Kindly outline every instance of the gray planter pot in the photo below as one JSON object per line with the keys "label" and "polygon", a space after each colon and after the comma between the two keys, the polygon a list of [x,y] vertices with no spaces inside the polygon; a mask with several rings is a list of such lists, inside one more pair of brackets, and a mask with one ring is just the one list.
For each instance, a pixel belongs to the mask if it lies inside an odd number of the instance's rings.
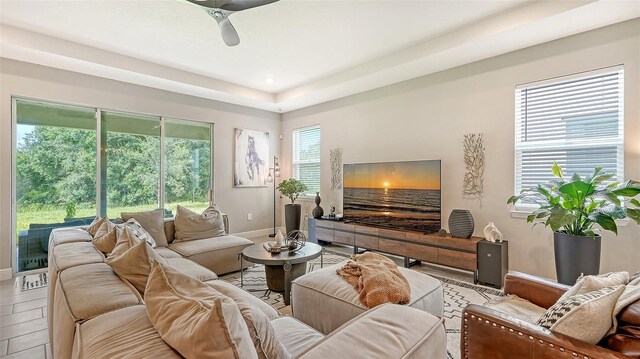
{"label": "gray planter pot", "polygon": [[289,233],[294,230],[300,230],[301,212],[301,204],[285,204],[285,217],[286,231],[285,235]]}
{"label": "gray planter pot", "polygon": [[574,285],[578,277],[582,275],[592,275],[599,274],[601,249],[601,236],[597,236],[593,238],[586,236],[574,236],[558,232],[554,232],[554,248],[556,271],[558,282],[569,285]]}

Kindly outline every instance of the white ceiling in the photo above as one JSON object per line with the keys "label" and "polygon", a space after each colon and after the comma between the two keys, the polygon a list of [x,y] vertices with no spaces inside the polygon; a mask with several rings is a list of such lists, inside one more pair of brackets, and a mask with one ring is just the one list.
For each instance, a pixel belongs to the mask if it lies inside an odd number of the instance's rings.
{"label": "white ceiling", "polygon": [[[303,1],[287,0],[233,14],[229,17],[240,34],[241,44],[228,48],[222,41],[215,21],[197,6],[181,0],[131,1],[49,1],[1,0],[0,19],[2,38],[1,56],[212,99],[274,111],[284,112],[383,86],[640,16],[640,1],[418,1]],[[275,79],[272,84],[264,80],[269,77]]]}

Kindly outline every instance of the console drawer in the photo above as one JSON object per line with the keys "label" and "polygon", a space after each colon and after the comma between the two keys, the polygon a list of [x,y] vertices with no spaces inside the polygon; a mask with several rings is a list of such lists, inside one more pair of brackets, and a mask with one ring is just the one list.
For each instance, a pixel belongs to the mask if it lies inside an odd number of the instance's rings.
{"label": "console drawer", "polygon": [[406,243],[404,242],[387,239],[379,238],[378,241],[378,250],[386,253],[404,256],[406,255]]}
{"label": "console drawer", "polygon": [[378,238],[377,236],[373,236],[357,233],[355,235],[355,240],[356,246],[361,247],[368,249],[374,250],[378,250]]}
{"label": "console drawer", "polygon": [[459,268],[469,270],[475,271],[477,266],[477,261],[476,254],[449,250],[445,249],[438,249],[438,262],[441,264]]}
{"label": "console drawer", "polygon": [[316,227],[316,236],[317,240],[321,241],[332,242],[334,241],[334,230],[320,227]]}
{"label": "console drawer", "polygon": [[411,243],[407,243],[406,252],[406,257],[437,263],[438,261],[438,249],[434,247],[427,246],[416,244]]}
{"label": "console drawer", "polygon": [[355,233],[353,232],[346,232],[335,230],[333,240],[333,242],[338,243],[349,245],[354,245],[355,239]]}

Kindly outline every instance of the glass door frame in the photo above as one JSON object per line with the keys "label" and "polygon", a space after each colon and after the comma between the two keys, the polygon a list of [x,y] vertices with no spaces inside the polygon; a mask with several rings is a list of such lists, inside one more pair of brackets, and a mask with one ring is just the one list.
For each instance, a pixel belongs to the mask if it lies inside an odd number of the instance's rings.
{"label": "glass door frame", "polygon": [[123,114],[130,114],[136,116],[150,116],[158,118],[160,122],[160,176],[158,194],[158,208],[164,208],[166,157],[165,152],[165,119],[182,121],[210,125],[210,154],[209,189],[209,204],[215,203],[215,162],[215,122],[209,122],[185,119],[175,117],[108,109],[99,107],[79,104],[66,103],[60,101],[12,95],[11,100],[11,173],[10,177],[11,199],[10,220],[11,262],[12,279],[18,275],[26,275],[46,272],[48,268],[35,269],[18,272],[16,235],[17,227],[17,166],[16,162],[17,150],[17,104],[19,100],[39,102],[55,105],[95,110],[96,133],[96,217],[101,215],[103,203],[106,204],[106,193],[101,194],[102,184],[106,179],[106,166],[105,170],[105,178],[102,177],[102,163],[107,154],[102,152],[102,126],[101,115],[103,111],[115,112]]}

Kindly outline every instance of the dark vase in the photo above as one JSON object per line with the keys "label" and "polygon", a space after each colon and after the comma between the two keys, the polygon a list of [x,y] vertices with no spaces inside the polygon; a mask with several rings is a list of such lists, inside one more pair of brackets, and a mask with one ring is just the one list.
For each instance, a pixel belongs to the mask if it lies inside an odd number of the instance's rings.
{"label": "dark vase", "polygon": [[313,218],[318,219],[322,217],[324,213],[324,211],[322,207],[320,207],[321,199],[319,195],[319,192],[316,192],[315,202],[316,206],[312,211],[312,214]]}
{"label": "dark vase", "polygon": [[451,213],[449,217],[449,230],[452,236],[458,238],[470,238],[473,233],[474,229],[474,220],[469,210],[454,209]]}
{"label": "dark vase", "polygon": [[601,236],[597,235],[594,239],[588,236],[578,236],[570,235],[558,232],[554,232],[554,252],[557,278],[560,283],[568,285],[574,285],[578,277],[582,275],[590,275],[599,274],[601,249]]}
{"label": "dark vase", "polygon": [[300,226],[301,218],[301,204],[285,204],[285,216],[286,232],[285,236],[289,234],[290,232],[295,230],[299,230]]}

